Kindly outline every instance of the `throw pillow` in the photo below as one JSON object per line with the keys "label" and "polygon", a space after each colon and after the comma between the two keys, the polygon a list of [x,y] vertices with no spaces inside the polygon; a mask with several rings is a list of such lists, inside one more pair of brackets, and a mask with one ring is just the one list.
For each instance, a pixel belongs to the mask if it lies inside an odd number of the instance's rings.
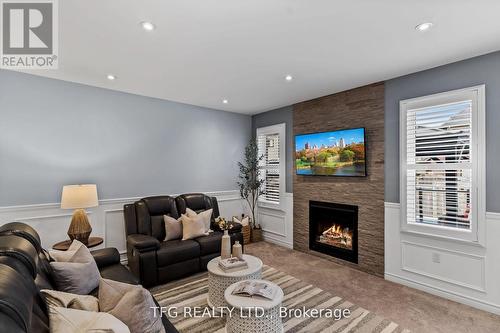
{"label": "throw pillow", "polygon": [[141,333],[145,332],[156,333],[165,332],[160,316],[156,314],[152,308],[156,306],[152,297],[148,290],[139,285],[133,285],[112,280],[106,279],[101,279],[99,286],[99,298],[100,310],[108,313],[123,321],[129,328],[132,333]]}
{"label": "throw pillow", "polygon": [[171,217],[167,215],[164,215],[164,221],[166,234],[165,241],[176,239],[178,239],[182,237],[182,225],[181,218],[177,219]]}
{"label": "throw pillow", "polygon": [[66,262],[70,260],[74,255],[77,250],[82,246],[84,246],[84,244],[79,241],[75,239],[76,240],[73,240],[68,249],[68,250],[64,251],[56,250],[49,250],[49,254],[51,258],[52,258],[56,261],[61,261]]}
{"label": "throw pillow", "polygon": [[211,232],[211,221],[213,210],[214,209],[209,209],[199,213],[197,213],[189,208],[186,208],[186,215],[191,218],[198,217],[196,216],[201,216],[205,225],[205,228],[206,232]]}
{"label": "throw pillow", "polygon": [[181,218],[183,229],[183,235],[182,240],[187,240],[199,237],[208,235],[204,221],[202,217],[198,215],[191,218],[184,214],[182,214]]}
{"label": "throw pillow", "polygon": [[52,262],[50,264],[53,272],[53,276],[57,289],[65,292],[83,295],[89,294],[93,290],[99,285],[100,274],[96,263],[88,248],[79,241],[74,240],[67,253],[57,253],[62,251],[51,251],[51,256],[58,261]]}
{"label": "throw pillow", "polygon": [[130,333],[129,328],[120,320],[108,313],[87,311],[72,309],[61,307],[50,307],[49,311],[50,331],[52,333],[86,333],[90,332],[95,333]]}
{"label": "throw pillow", "polygon": [[249,225],[249,218],[248,216],[244,217],[240,220],[236,217],[234,215],[232,218],[233,223],[234,222],[239,223],[243,226],[245,226]]}
{"label": "throw pillow", "polygon": [[81,310],[99,312],[98,300],[96,297],[89,295],[80,295],[68,293],[60,291],[45,289],[40,290],[40,291],[44,298],[46,303],[49,307],[60,307],[76,309]]}
{"label": "throw pillow", "polygon": [[198,215],[198,213],[197,213],[191,209],[190,208],[186,208],[186,215],[189,217],[194,217]]}

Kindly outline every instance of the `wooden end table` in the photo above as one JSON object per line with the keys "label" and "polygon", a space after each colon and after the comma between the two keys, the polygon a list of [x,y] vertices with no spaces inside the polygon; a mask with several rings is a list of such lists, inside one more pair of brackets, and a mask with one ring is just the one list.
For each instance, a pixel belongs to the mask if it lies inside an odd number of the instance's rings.
{"label": "wooden end table", "polygon": [[[57,250],[64,251],[68,250],[68,249],[72,242],[71,240],[66,240],[57,243],[52,246],[52,249]],[[89,237],[89,239],[88,244],[85,245],[89,248],[95,247],[103,243],[103,238],[99,237]]]}

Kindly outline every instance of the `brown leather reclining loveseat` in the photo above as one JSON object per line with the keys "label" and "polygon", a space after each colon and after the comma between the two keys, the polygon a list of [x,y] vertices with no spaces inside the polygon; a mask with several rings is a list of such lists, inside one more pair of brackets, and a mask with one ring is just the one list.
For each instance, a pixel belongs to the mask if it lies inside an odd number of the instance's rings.
{"label": "brown leather reclining loveseat", "polygon": [[[207,263],[212,259],[220,255],[221,245],[221,238],[223,233],[215,222],[215,218],[219,216],[218,199],[199,193],[181,195],[175,198],[170,196],[156,196],[143,198],[132,204],[128,204],[124,206],[127,241],[127,248],[128,264],[131,270],[139,279],[141,284],[146,287],[150,287],[187,276],[200,271],[206,270]],[[179,239],[164,241],[166,236],[163,216],[168,215],[174,218],[178,218],[186,212],[186,207],[198,212],[213,209],[211,229],[215,231],[206,236],[199,237],[192,240],[184,240]],[[237,239],[243,245],[242,225],[233,222],[230,232],[232,245]]]}

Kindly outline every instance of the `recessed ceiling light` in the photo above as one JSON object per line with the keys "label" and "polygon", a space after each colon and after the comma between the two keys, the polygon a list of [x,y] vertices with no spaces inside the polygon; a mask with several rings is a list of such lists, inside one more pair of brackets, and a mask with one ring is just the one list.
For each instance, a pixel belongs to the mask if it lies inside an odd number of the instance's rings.
{"label": "recessed ceiling light", "polygon": [[147,21],[143,21],[142,23],[141,21],[141,25],[143,29],[147,31],[151,31],[155,29],[155,25],[152,23]]}
{"label": "recessed ceiling light", "polygon": [[108,74],[107,77],[108,80],[112,80],[111,81],[116,79],[116,76],[111,74]]}
{"label": "recessed ceiling light", "polygon": [[223,99],[222,102],[224,104],[228,104],[228,100],[227,99]]}
{"label": "recessed ceiling light", "polygon": [[429,22],[425,22],[427,23],[422,23],[416,26],[415,29],[422,32],[429,30],[433,25],[433,23]]}
{"label": "recessed ceiling light", "polygon": [[292,75],[286,75],[285,80],[288,81],[292,81],[293,79]]}

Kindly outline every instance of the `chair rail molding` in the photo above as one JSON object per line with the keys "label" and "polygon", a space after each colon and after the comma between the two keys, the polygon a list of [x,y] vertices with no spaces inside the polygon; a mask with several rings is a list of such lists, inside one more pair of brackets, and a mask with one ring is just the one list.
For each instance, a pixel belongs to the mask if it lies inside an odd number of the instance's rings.
{"label": "chair rail molding", "polygon": [[[68,238],[66,233],[70,223],[72,211],[60,209],[60,203],[44,203],[42,204],[36,204],[0,207],[0,225],[11,222],[23,222],[33,227],[39,234],[42,242],[42,246],[47,249],[51,248],[53,244]],[[99,200],[99,206],[94,208],[86,209],[92,228],[92,236],[102,237],[104,240],[103,244],[95,248],[110,247],[116,247],[121,254],[122,260],[126,260],[126,241],[123,208],[125,204],[132,203],[148,195],[134,197],[124,198],[115,198]],[[238,216],[242,213],[248,214],[248,210],[237,190],[232,190],[228,191],[216,191],[204,192],[205,194],[217,197],[221,214],[226,217]],[[176,196],[176,194],[160,194],[167,195]]]}
{"label": "chair rail molding", "polygon": [[500,275],[500,268],[497,264],[500,260],[500,245],[497,240],[500,236],[500,213],[492,212],[486,212],[485,223],[487,231],[484,246],[478,246],[469,242],[463,242],[451,239],[444,239],[423,234],[407,233],[400,228],[400,203],[385,202],[385,279],[417,289],[421,290],[489,312],[500,314],[500,286],[496,278]]}

